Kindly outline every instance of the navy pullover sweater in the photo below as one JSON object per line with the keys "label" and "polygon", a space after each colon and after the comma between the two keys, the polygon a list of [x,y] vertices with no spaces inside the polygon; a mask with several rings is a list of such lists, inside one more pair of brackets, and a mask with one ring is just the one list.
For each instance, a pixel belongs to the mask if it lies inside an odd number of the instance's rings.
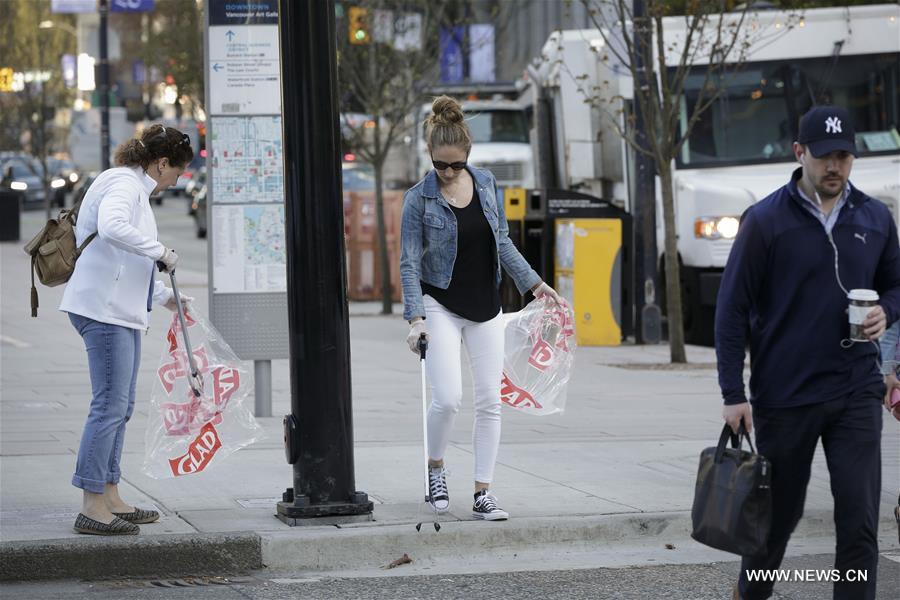
{"label": "navy pullover sweater", "polygon": [[[719,381],[725,405],[747,401],[742,375],[748,333],[751,357],[750,400],[754,405],[769,407],[794,407],[833,400],[883,378],[876,367],[877,345],[866,342],[842,348],[841,341],[849,338],[848,301],[835,276],[835,254],[822,223],[804,207],[796,185],[802,170],[797,168],[789,183],[747,210],[742,216],[739,231],[727,262],[717,300],[715,335]],[[877,290],[889,325],[900,317],[900,248],[896,226],[887,206],[852,187],[831,234],[838,251],[839,275],[846,289],[864,288]]]}

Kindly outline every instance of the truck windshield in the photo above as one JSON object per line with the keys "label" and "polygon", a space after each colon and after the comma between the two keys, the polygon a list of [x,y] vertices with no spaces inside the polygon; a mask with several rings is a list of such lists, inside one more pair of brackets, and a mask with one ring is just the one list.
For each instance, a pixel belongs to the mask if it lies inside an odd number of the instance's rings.
{"label": "truck windshield", "polygon": [[[835,104],[848,109],[856,128],[859,156],[900,153],[900,61],[897,53],[872,55],[829,57],[801,60],[749,63],[726,81],[727,90],[702,114],[677,158],[678,168],[695,168],[794,160],[792,142],[796,139],[799,118],[815,104]],[[687,81],[681,103],[679,130],[684,132],[705,74],[696,68]]]}
{"label": "truck windshield", "polygon": [[474,143],[494,142],[519,143],[529,143],[528,128],[524,111],[518,110],[480,110],[466,113],[466,121],[470,129]]}

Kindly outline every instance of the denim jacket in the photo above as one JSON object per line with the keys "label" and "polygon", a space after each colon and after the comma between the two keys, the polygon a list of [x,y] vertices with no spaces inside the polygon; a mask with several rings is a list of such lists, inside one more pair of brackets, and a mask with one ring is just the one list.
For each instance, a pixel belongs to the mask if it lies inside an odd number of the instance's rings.
{"label": "denim jacket", "polygon": [[[433,169],[417,184],[405,193],[402,207],[400,270],[404,304],[404,319],[408,320],[425,315],[420,281],[445,290],[449,286],[457,253],[457,219],[450,206],[440,193],[437,175]],[[489,171],[467,166],[468,171],[472,176],[485,216],[493,231],[499,259],[494,284],[499,287],[501,279],[501,265],[511,277],[522,295],[542,280],[515,247],[508,236],[508,225],[503,204],[499,202],[495,178]]]}

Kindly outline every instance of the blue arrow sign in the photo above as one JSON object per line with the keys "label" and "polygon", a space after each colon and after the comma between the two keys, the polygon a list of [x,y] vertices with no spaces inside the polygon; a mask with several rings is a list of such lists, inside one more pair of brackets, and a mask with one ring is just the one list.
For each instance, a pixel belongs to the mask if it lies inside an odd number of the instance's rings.
{"label": "blue arrow sign", "polygon": [[212,68],[217,72],[224,67],[218,63],[215,63]]}
{"label": "blue arrow sign", "polygon": [[232,31],[230,30],[225,34],[228,39],[228,41],[232,41],[234,36],[237,35]]}

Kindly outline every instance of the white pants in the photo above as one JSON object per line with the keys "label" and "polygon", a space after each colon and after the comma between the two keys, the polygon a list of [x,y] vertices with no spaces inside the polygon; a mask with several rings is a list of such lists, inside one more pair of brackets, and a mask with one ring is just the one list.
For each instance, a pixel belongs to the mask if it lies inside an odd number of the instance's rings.
{"label": "white pants", "polygon": [[469,358],[474,390],[474,416],[473,439],[475,463],[475,481],[485,483],[492,482],[501,432],[500,384],[502,376],[504,353],[504,324],[502,312],[489,321],[478,323],[460,317],[449,311],[430,296],[424,295],[424,303],[429,340],[425,363],[426,373],[431,389],[432,400],[427,414],[429,458],[442,461],[448,444],[454,420],[462,401],[461,343],[465,344]]}

